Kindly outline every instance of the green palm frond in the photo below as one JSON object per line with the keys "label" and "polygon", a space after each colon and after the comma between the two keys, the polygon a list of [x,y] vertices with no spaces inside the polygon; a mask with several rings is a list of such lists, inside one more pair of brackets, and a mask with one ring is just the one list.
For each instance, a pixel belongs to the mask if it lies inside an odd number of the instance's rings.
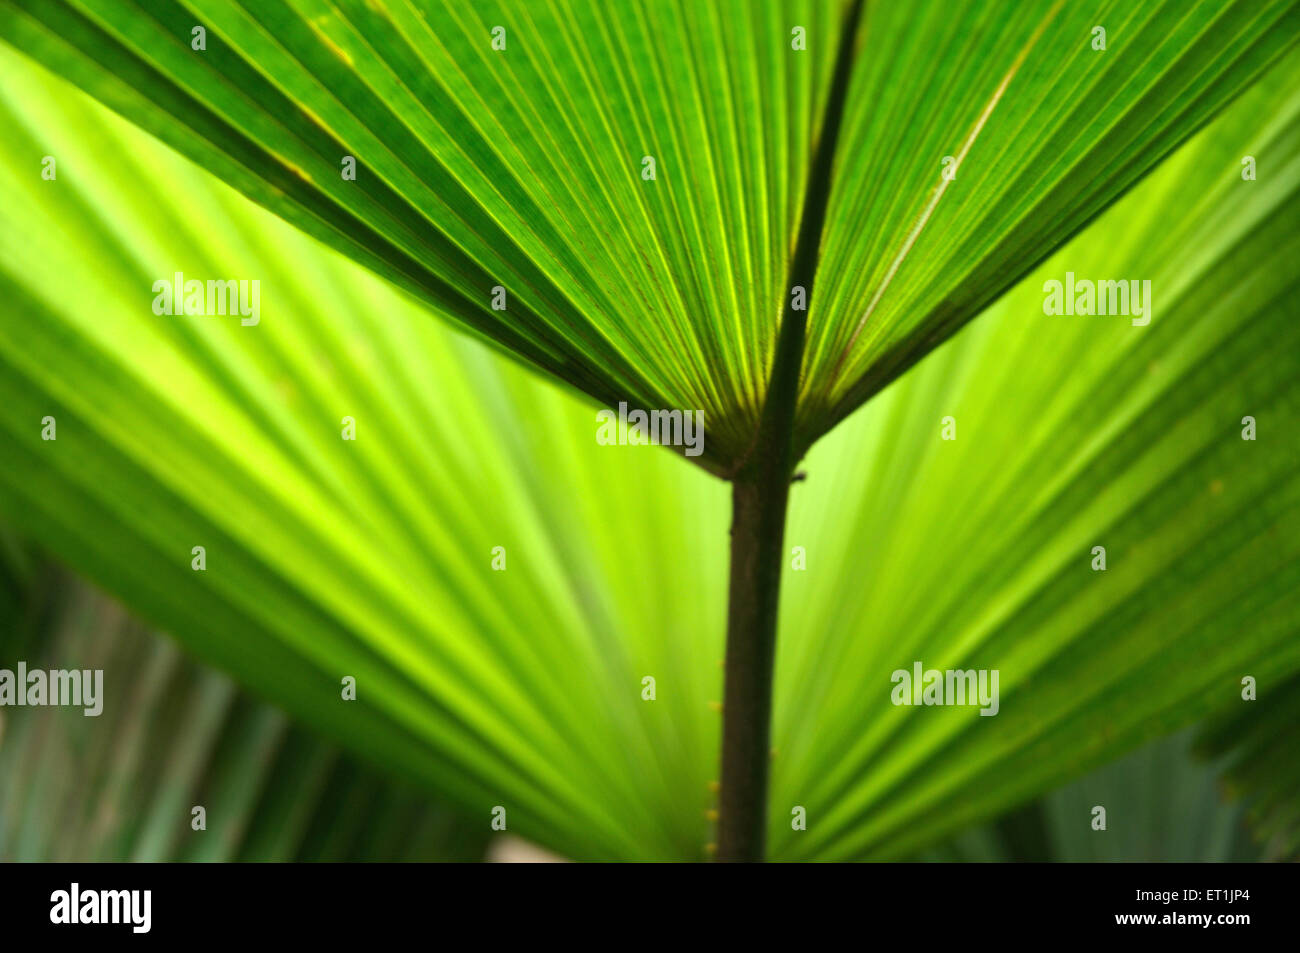
{"label": "green palm frond", "polygon": [[[262,209],[129,124],[0,47],[0,297],[10,304],[0,318],[0,514],[260,699],[437,794],[474,825],[506,806],[511,830],[573,859],[692,859],[707,856],[722,692],[726,487],[663,452],[596,445],[591,405],[427,320],[430,305],[599,400],[706,409],[712,471],[727,471],[748,451],[763,401],[810,156],[827,102],[840,10],[826,6],[514,5],[507,60],[490,60],[491,8],[454,6],[427,25],[406,4],[201,4],[211,59],[188,48],[190,8],[0,1],[0,32],[270,209]],[[785,548],[802,547],[806,571],[785,561],[768,839],[775,860],[903,857],[1201,718],[1225,703],[1244,673],[1277,683],[1300,670],[1300,326],[1293,261],[1300,257],[1300,89],[1295,52],[1250,84],[1296,35],[1292,4],[1158,5],[1108,19],[1119,66],[1085,67],[1091,16],[1032,3],[916,14],[939,56],[904,34],[889,4],[867,7],[860,37],[890,39],[853,61],[803,359],[798,452],[874,393],[875,400],[811,448],[793,496]],[[891,705],[891,672],[924,667],[1000,670],[1000,714]],[[174,274],[261,279],[262,321],[153,314],[151,285]],[[1153,319],[1045,315],[1043,283],[1066,276],[1151,279]],[[900,244],[934,195],[943,154],[956,154],[1006,75],[1014,74],[904,258]],[[818,55],[788,60],[790,16],[807,25]],[[360,159],[355,183],[338,176],[339,148]],[[640,149],[660,157],[655,181],[639,178]],[[493,284],[508,287],[509,310],[490,310]],[[43,155],[58,156],[57,181],[39,178]],[[58,440],[41,440],[43,417],[57,418]],[[808,830],[790,829],[794,806],[808,810]],[[356,702],[340,697],[342,677],[357,679]],[[1242,156],[1257,160],[1258,180],[1241,178]]]}
{"label": "green palm frond", "polygon": [[[844,112],[812,308],[795,444],[801,449],[956,330],[1131,186],[1258,75],[1300,34],[1300,10],[1293,1],[1067,5],[1057,0],[869,5],[857,20],[851,2],[567,3],[269,0],[174,4],[118,0],[6,0],[0,6],[0,36],[49,65],[271,209],[420,297],[432,307],[604,403],[703,409],[709,435],[700,464],[729,473],[749,453],[766,387],[815,145],[830,108]],[[852,60],[846,94],[832,97],[831,78],[840,47]],[[357,160],[355,181],[341,175],[345,155]],[[1093,48],[1096,25],[1108,30],[1105,50]],[[491,308],[497,287],[506,292],[506,310]]]}
{"label": "green palm frond", "polygon": [[[714,567],[725,558],[722,488],[651,448],[600,448],[593,443],[594,415],[582,405],[431,324],[402,296],[226,190],[115,118],[57,89],[6,55],[4,174],[3,295],[15,304],[0,324],[0,406],[8,452],[0,499],[15,525],[131,604],[259,696],[450,797],[477,821],[505,804],[511,826],[566,856],[699,856],[717,726],[706,705],[716,692],[722,589]],[[203,328],[156,317],[138,290],[177,270],[193,274],[262,274],[265,298],[281,302],[255,328],[217,319]],[[49,148],[65,156],[60,182],[79,180],[78,188],[35,189],[20,159]],[[672,681],[652,707],[640,702],[641,677],[652,672]],[[57,418],[57,441],[40,440],[40,420]],[[341,700],[342,677],[357,678],[357,702]],[[206,546],[207,571],[190,569],[195,545]],[[340,440],[343,416],[357,420],[357,440]],[[513,407],[531,407],[546,423],[522,420]],[[492,570],[497,546],[504,548],[505,572]],[[117,249],[106,256],[80,255],[79,248]]]}
{"label": "green palm frond", "polygon": [[[824,819],[819,830],[795,834],[774,815],[771,833],[795,851],[857,853],[897,832],[900,852],[938,826],[955,828],[981,812],[981,800],[1011,802],[1217,709],[1248,672],[1274,679],[1300,665],[1300,531],[1300,326],[1293,261],[1300,252],[1300,166],[1292,159],[1300,142],[1295,58],[965,332],[816,449],[804,464],[810,479],[794,490],[788,542],[807,546],[809,572],[788,574],[774,734],[788,769],[774,765],[774,802],[815,806]],[[883,679],[919,659],[937,669],[1000,668],[1004,705],[996,718],[972,718],[959,709],[935,709],[920,719],[889,703]],[[1075,274],[1149,275],[1163,293],[1149,327],[1133,328],[1128,318],[1045,316],[1043,283]],[[1243,154],[1269,167],[1268,182],[1244,182],[1237,171]],[[1243,441],[1247,415],[1271,435]],[[955,418],[956,440],[940,440],[941,421]],[[1097,545],[1106,548],[1107,570],[1091,570]]]}
{"label": "green palm frond", "polygon": [[[1251,82],[1300,36],[1300,8],[1291,2],[1012,3],[867,3],[863,50],[852,87],[819,274],[826,277],[809,312],[810,335],[804,373],[805,433],[813,440],[960,328],[1124,194]],[[950,155],[953,179],[940,179],[940,161]],[[1105,50],[1097,50],[1098,28],[1105,30]]]}
{"label": "green palm frond", "polygon": [[[704,842],[716,714],[719,613],[720,493],[663,458],[593,446],[588,415],[554,392],[438,333],[409,306],[354,269],[312,254],[295,234],[220,191],[119,123],[59,94],[13,64],[28,111],[50,96],[64,123],[42,123],[44,147],[98,154],[94,167],[71,162],[80,187],[54,190],[29,175],[13,183],[5,282],[26,311],[3,332],[5,423],[19,457],[5,474],[8,508],[71,562],[133,598],[146,613],[259,692],[481,812],[508,800],[523,832],[571,856],[697,856]],[[1253,387],[1261,421],[1293,409],[1294,348],[1238,346],[1254,357],[1224,381],[1196,370],[1249,332],[1281,346],[1295,329],[1283,307],[1291,184],[1203,197],[1219,221],[1182,199],[1216,177],[1240,190],[1219,161],[1249,142],[1269,167],[1283,162],[1295,134],[1294,96],[1278,81],[1260,89],[1101,226],[1058,256],[1082,273],[1125,232],[1135,269],[1161,264],[1188,284],[1140,339],[1126,325],[1071,324],[1042,316],[1034,281],[810,458],[811,486],[850,481],[857,490],[821,492],[811,513],[797,496],[790,536],[826,568],[792,577],[787,630],[817,633],[785,643],[777,705],[776,803],[808,803],[819,823],[795,842],[774,810],[774,852],[823,854],[934,837],[1191,717],[1212,680],[1249,659],[1285,669],[1291,552],[1259,542],[1268,525],[1229,517],[1267,495],[1279,521],[1294,520],[1294,455],[1271,439],[1249,463],[1231,455],[1242,387]],[[153,273],[248,273],[256,260],[287,305],[259,328],[158,322],[139,303]],[[1003,690],[1018,700],[997,718],[939,717],[920,725],[888,704],[888,675],[909,651],[935,663],[1002,658]],[[1196,679],[1171,681],[1158,644],[1185,636],[1186,602],[1261,622],[1256,637],[1205,648]],[[1035,359],[1063,370],[1027,379],[1007,372],[1009,354],[1030,344],[1022,315],[1036,310]],[[1099,727],[1084,706],[1144,683],[1158,687]],[[1282,286],[1254,296],[1260,312],[1219,296],[1224,274]],[[928,822],[870,810],[880,797],[914,787],[922,795],[904,802]],[[983,772],[997,774],[945,822],[932,818]],[[1103,533],[1111,551],[1109,577],[1088,571],[1088,546]],[[941,410],[958,417],[962,436],[950,446],[937,441]],[[1195,543],[1236,557],[1187,569]],[[38,423],[47,412],[61,420],[58,442],[41,443]],[[121,249],[107,266],[72,252],[85,246]],[[520,424],[511,406],[546,408],[543,426]],[[359,678],[358,704],[339,701],[341,675]],[[211,568],[192,573],[190,547],[205,540]],[[357,442],[338,439],[342,414],[360,421]],[[1221,507],[1213,522],[1181,518],[1206,502]],[[645,673],[663,686],[653,705],[639,698]],[[20,156],[39,150],[21,134],[7,146]],[[507,572],[490,569],[495,545],[506,546]],[[857,540],[872,540],[865,565],[851,555]],[[1141,228],[1164,230],[1170,246],[1147,240]],[[936,538],[960,558],[932,559]],[[1001,458],[980,451],[993,439],[1009,448]],[[1170,248],[1196,249],[1192,262],[1170,257]],[[1124,480],[1125,495],[1089,492]],[[330,320],[316,319],[326,288]],[[968,621],[952,624],[959,596]],[[1136,535],[1161,543],[1143,554]]]}

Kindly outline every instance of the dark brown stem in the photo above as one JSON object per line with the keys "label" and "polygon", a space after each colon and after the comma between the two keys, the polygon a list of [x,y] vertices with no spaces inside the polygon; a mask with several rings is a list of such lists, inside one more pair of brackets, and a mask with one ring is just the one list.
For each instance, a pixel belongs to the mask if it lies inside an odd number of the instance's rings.
{"label": "dark brown stem", "polygon": [[[794,296],[787,292],[769,383],[752,451],[733,479],[733,512],[723,712],[722,761],[716,860],[727,862],[751,862],[764,860],[773,678],[781,572],[784,558],[784,531],[790,486],[795,471],[794,430],[806,328],[806,311],[793,309]],[[801,223],[792,259],[789,286],[802,286],[810,302],[830,188],[831,168],[848,86],[863,0],[857,0],[849,11],[839,49],[821,133],[810,168]]]}
{"label": "dark brown stem", "polygon": [[764,856],[772,691],[783,536],[788,488],[760,487],[757,482],[737,481],[733,486],[733,521],[731,531],[731,565],[723,715],[723,742],[717,856],[718,861],[761,861]]}

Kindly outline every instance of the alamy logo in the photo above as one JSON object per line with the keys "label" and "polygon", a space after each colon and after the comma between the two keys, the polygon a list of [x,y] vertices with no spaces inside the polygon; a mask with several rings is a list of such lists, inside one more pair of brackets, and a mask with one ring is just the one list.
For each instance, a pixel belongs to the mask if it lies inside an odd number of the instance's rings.
{"label": "alamy logo", "polygon": [[151,890],[81,890],[78,883],[73,882],[68,891],[58,890],[51,894],[50,922],[54,924],[126,924],[131,925],[134,933],[148,933],[151,928]]}
{"label": "alamy logo", "polygon": [[1043,310],[1046,315],[1122,315],[1131,316],[1132,326],[1144,326],[1150,323],[1152,315],[1151,280],[1076,280],[1073,272],[1067,272],[1064,283],[1055,279],[1048,279],[1043,286],[1045,296]]}
{"label": "alamy logo", "polygon": [[981,705],[980,716],[993,716],[999,712],[999,670],[924,670],[921,661],[915,661],[912,672],[895,669],[890,680],[896,684],[891,693],[893,705],[924,705],[928,706]]}
{"label": "alamy logo", "polygon": [[241,315],[241,325],[254,326],[260,322],[260,280],[209,280],[205,282],[197,279],[186,280],[181,272],[176,272],[171,279],[157,279],[152,286],[155,296],[152,307],[154,315]]}
{"label": "alamy logo", "polygon": [[101,714],[103,707],[103,670],[53,670],[34,669],[29,672],[25,662],[19,661],[17,671],[0,668],[0,706],[79,706],[84,708],[84,715],[93,717]]}
{"label": "alamy logo", "polygon": [[659,410],[646,411],[638,409],[629,413],[627,402],[619,402],[617,417],[612,409],[598,411],[597,443],[603,446],[614,445],[658,445],[685,446],[685,456],[699,456],[703,449],[704,434],[703,411]]}

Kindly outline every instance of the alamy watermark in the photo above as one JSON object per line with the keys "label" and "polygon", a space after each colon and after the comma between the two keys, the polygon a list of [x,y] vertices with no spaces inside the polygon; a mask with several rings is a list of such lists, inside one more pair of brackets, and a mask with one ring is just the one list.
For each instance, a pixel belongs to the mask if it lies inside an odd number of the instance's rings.
{"label": "alamy watermark", "polygon": [[929,706],[980,705],[980,716],[993,716],[999,712],[999,670],[924,670],[921,661],[915,661],[911,672],[900,669],[892,672],[891,681],[896,685],[891,692],[891,700],[894,705],[924,705]]}
{"label": "alamy watermark", "polygon": [[627,402],[620,402],[617,413],[607,408],[597,413],[598,428],[596,438],[599,445],[661,445],[685,447],[684,454],[689,457],[699,456],[703,452],[704,432],[703,411],[661,410],[646,411],[638,409],[629,412]]}
{"label": "alamy watermark", "polygon": [[1043,289],[1045,294],[1043,310],[1046,315],[1121,315],[1130,316],[1132,326],[1144,326],[1150,323],[1153,311],[1151,280],[1103,280],[1075,279],[1074,272],[1066,272],[1064,283],[1053,278],[1044,282]]}
{"label": "alamy watermark", "polygon": [[76,925],[80,924],[109,925],[115,924],[130,925],[135,934],[149,933],[151,926],[151,890],[104,890],[82,889],[79,883],[73,882],[68,890],[57,890],[51,893],[50,923],[58,925]]}
{"label": "alamy watermark", "polygon": [[176,272],[171,279],[159,279],[153,282],[152,289],[155,295],[152,307],[154,315],[240,315],[242,326],[256,326],[260,320],[260,279],[234,279],[201,281],[197,279],[186,280],[182,272]]}
{"label": "alamy watermark", "polygon": [[85,716],[93,717],[101,714],[103,709],[103,670],[28,669],[25,661],[19,661],[16,671],[0,668],[0,706],[30,706],[83,707]]}

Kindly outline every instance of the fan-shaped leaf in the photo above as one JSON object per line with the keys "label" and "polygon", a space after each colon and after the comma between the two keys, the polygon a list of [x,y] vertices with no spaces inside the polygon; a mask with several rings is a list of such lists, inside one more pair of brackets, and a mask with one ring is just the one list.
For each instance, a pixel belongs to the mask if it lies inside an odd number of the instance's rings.
{"label": "fan-shaped leaf", "polygon": [[[0,7],[0,35],[71,79],[264,204],[512,352],[605,403],[703,410],[709,436],[700,463],[718,472],[733,472],[753,442],[790,272],[812,152],[829,108],[845,110],[810,327],[796,446],[800,450],[961,326],[1128,188],[1247,85],[1300,34],[1300,14],[1294,1],[1067,5],[1058,0],[869,4],[858,22],[851,2],[520,3],[498,0],[416,3],[355,0],[157,3],[126,0],[6,0]],[[829,96],[841,29],[861,23],[844,53],[854,58],[847,96]],[[355,179],[343,177],[345,156],[356,161]]]}

